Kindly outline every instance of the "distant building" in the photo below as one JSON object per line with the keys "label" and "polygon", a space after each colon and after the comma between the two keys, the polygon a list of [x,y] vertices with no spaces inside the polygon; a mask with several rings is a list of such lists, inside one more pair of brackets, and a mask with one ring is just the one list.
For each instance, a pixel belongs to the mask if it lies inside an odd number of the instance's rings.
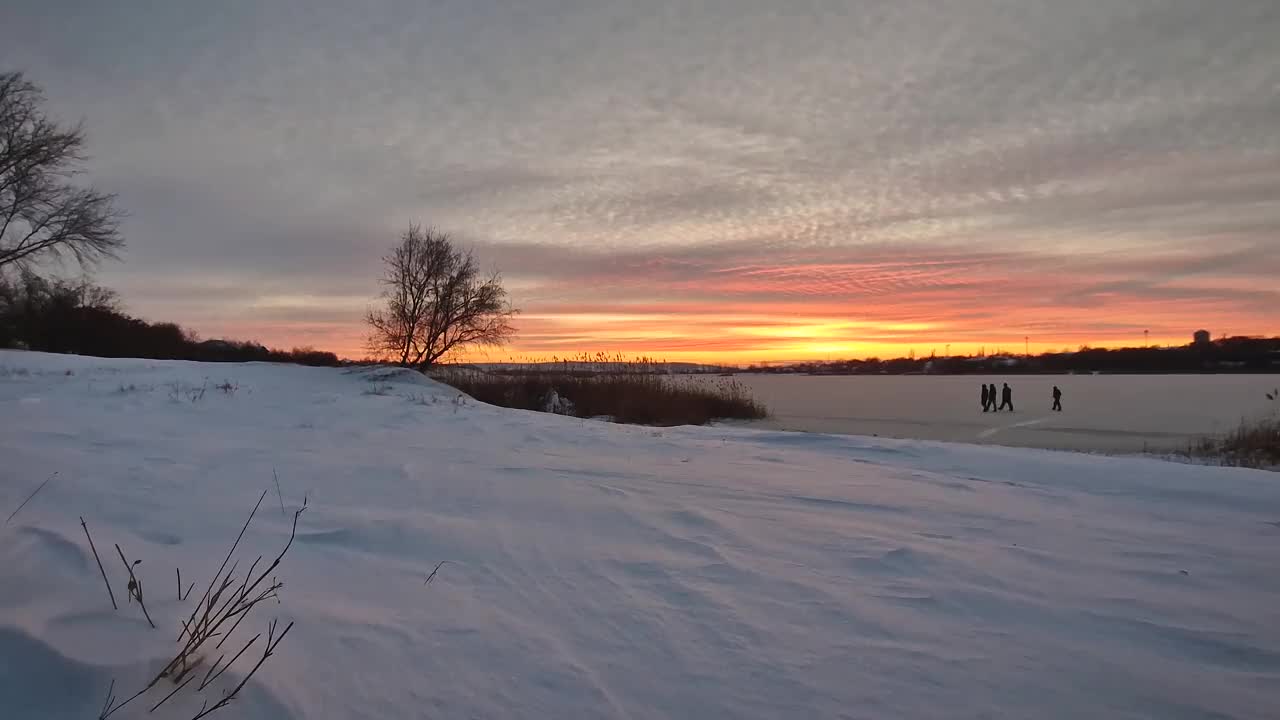
{"label": "distant building", "polygon": [[1194,332],[1193,336],[1194,340],[1194,344],[1199,346],[1208,345],[1211,341],[1211,336],[1209,331],[1202,329]]}

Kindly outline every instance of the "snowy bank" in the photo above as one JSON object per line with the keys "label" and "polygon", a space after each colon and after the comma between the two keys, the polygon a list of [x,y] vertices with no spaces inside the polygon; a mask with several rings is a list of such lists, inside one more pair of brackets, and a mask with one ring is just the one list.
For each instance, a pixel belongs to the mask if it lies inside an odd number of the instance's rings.
{"label": "snowy bank", "polygon": [[[1269,717],[1280,704],[1280,481],[1271,473],[1031,450],[712,428],[654,429],[482,406],[418,375],[320,368],[99,359],[0,351],[0,507],[7,516],[45,479],[54,476],[0,531],[0,716],[7,718],[96,718],[113,679],[117,696],[129,696],[172,656],[181,623],[198,597],[177,600],[175,569],[202,583],[212,576],[262,490],[270,491],[236,554],[246,565],[260,554],[272,559],[289,537],[292,511],[307,499],[295,542],[278,570],[281,603],[256,609],[245,641],[275,617],[297,625],[231,706],[210,716],[255,718],[562,717],[685,718]],[[153,714],[146,711],[174,688],[161,686],[111,717],[188,718],[253,667],[250,652],[203,696],[186,688]],[[113,544],[135,559],[156,631],[125,598],[126,575]],[[86,519],[121,608],[114,612],[79,520]],[[440,560],[449,560],[429,586],[422,583]]]}

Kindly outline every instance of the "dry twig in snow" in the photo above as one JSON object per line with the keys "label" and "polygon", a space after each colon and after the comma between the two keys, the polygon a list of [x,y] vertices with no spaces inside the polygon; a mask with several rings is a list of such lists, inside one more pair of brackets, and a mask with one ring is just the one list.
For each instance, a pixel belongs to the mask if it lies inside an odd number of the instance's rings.
{"label": "dry twig in snow", "polygon": [[6,525],[23,507],[43,489],[47,483],[55,477],[58,473],[54,472],[31,493],[8,517],[5,522]]}
{"label": "dry twig in snow", "polygon": [[132,565],[127,561],[119,545],[117,543],[115,546],[123,563],[125,566],[130,578],[128,589],[130,599],[136,598],[150,626],[154,629],[157,628],[151,619],[143,601],[143,590],[141,582],[137,579],[132,567],[142,562],[136,559]]}
{"label": "dry twig in snow", "polygon": [[81,515],[80,520],[88,540],[106,586],[114,609],[118,611],[118,606],[114,598],[114,595],[97,551],[90,535],[83,517]]}

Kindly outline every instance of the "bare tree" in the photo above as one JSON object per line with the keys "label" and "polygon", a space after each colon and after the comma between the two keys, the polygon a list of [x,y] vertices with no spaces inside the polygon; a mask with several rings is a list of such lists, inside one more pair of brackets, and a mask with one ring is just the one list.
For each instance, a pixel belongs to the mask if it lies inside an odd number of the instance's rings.
{"label": "bare tree", "polygon": [[63,127],[48,118],[41,109],[44,98],[41,89],[18,72],[0,73],[0,269],[11,264],[22,267],[42,259],[71,256],[83,266],[112,255],[124,244],[117,227],[120,216],[114,206],[114,196],[72,183],[73,178],[82,172],[84,133],[80,125]]}
{"label": "bare tree", "polygon": [[368,311],[367,320],[370,327],[369,348],[377,355],[389,358],[406,367],[427,367],[460,348],[470,345],[501,345],[515,332],[509,321],[516,311],[512,308],[497,273],[482,278],[472,253],[458,249],[447,234],[412,224],[391,254],[383,258],[385,265],[383,307]]}

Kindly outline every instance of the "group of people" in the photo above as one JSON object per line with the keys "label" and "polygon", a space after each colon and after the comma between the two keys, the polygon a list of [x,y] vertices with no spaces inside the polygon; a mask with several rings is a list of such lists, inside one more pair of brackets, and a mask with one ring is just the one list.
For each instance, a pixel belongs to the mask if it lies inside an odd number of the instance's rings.
{"label": "group of people", "polygon": [[[983,412],[998,412],[1007,408],[1011,413],[1015,410],[1012,399],[1012,390],[1008,383],[1003,383],[1003,387],[998,392],[994,383],[981,385],[981,400]],[[1062,412],[1061,400],[1062,393],[1058,386],[1054,385],[1052,389],[1052,397],[1053,401],[1052,410]]]}
{"label": "group of people", "polygon": [[997,408],[997,389],[994,383],[987,385],[982,385],[981,397],[983,412],[997,412],[1001,410],[1007,409],[1012,412],[1014,408],[1012,400],[1012,390],[1008,384],[1004,383],[999,395],[1000,401]]}

